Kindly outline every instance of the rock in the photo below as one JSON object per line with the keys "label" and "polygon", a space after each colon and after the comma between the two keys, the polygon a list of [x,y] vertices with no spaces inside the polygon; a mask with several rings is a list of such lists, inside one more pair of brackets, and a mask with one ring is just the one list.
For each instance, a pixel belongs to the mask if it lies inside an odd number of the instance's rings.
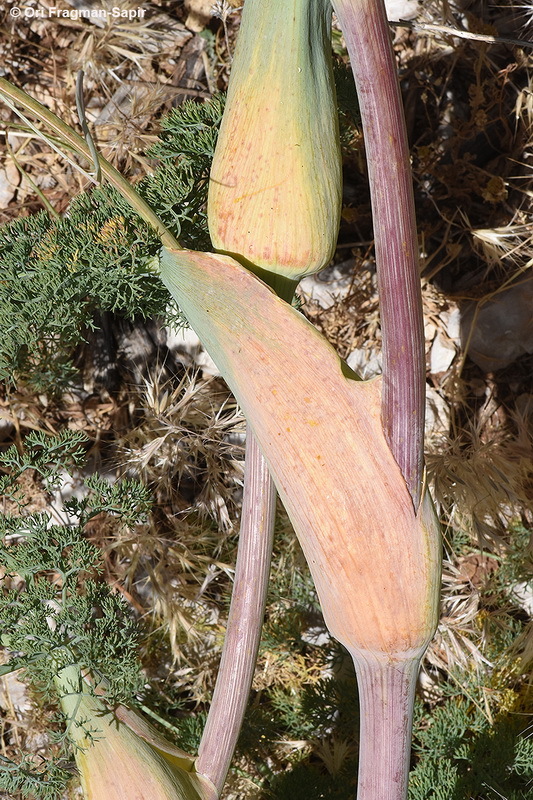
{"label": "rock", "polygon": [[29,712],[32,706],[27,687],[17,676],[17,672],[10,672],[0,678],[0,708],[8,712],[14,710],[18,718]]}
{"label": "rock", "polygon": [[0,414],[0,442],[3,442],[11,436],[15,429],[14,424],[7,418],[3,418]]}
{"label": "rock", "polygon": [[402,20],[408,20],[412,19],[418,15],[420,8],[418,0],[385,0],[386,11],[388,19],[393,21]]}
{"label": "rock", "polygon": [[533,277],[530,277],[495,295],[489,302],[472,302],[465,304],[461,310],[461,341],[470,358],[485,372],[493,372],[504,368],[524,354],[533,353]]}
{"label": "rock", "polygon": [[316,301],[322,309],[327,310],[346,296],[350,290],[353,280],[354,259],[350,259],[326,268],[320,272],[304,277],[298,285],[297,294],[306,299]]}
{"label": "rock", "polygon": [[21,180],[21,176],[19,171],[15,164],[9,159],[0,171],[0,209],[6,209],[14,197]]}
{"label": "rock", "polygon": [[512,587],[511,594],[522,609],[532,617],[533,617],[533,588],[530,582],[521,582],[516,584]]}
{"label": "rock", "polygon": [[367,380],[381,374],[382,370],[382,358],[381,353],[376,351],[372,348],[356,348],[346,359],[348,366],[356,372],[362,379]]}
{"label": "rock", "polygon": [[195,365],[201,368],[204,376],[221,376],[217,366],[203,347],[200,340],[194,331],[189,328],[181,328],[177,330],[170,327],[167,331],[167,346],[170,350],[189,357]]}
{"label": "rock", "polygon": [[435,338],[431,347],[430,354],[430,374],[446,373],[451,365],[456,355],[456,350],[453,344],[440,331]]}
{"label": "rock", "polygon": [[428,385],[426,387],[426,406],[425,429],[426,436],[432,434],[445,433],[449,430],[450,414],[450,410],[448,405],[435,388]]}
{"label": "rock", "polygon": [[426,343],[432,342],[437,332],[437,327],[431,322],[425,322],[424,329],[424,336]]}
{"label": "rock", "polygon": [[58,477],[58,482],[51,491],[51,499],[48,511],[49,511],[51,524],[62,525],[76,525],[78,521],[76,514],[69,514],[64,507],[65,502],[74,498],[81,500],[90,492],[84,483],[84,479],[89,473],[82,474],[78,473],[73,475],[65,470],[60,470]]}
{"label": "rock", "polygon": [[188,13],[185,24],[188,29],[194,32],[199,32],[203,31],[210,21],[213,15],[214,0],[185,0],[185,7]]}
{"label": "rock", "polygon": [[[458,307],[447,313],[446,328],[446,333],[449,339],[458,344],[460,341],[460,329],[461,315]],[[441,319],[442,315],[440,315]]]}

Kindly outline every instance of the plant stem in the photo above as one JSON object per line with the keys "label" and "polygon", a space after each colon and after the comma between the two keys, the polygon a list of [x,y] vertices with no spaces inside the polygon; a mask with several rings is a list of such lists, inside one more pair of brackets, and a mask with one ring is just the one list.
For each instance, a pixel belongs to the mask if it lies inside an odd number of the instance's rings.
{"label": "plant stem", "polygon": [[234,584],[224,646],[211,706],[200,743],[196,769],[214,784],[220,795],[238,738],[247,703],[257,657],[269,578],[275,515],[275,489],[266,462],[250,429],[248,429],[246,445],[244,495]]}
{"label": "plant stem", "polygon": [[357,88],[364,136],[373,214],[376,263],[380,300],[383,349],[383,371],[382,422],[389,445],[406,481],[416,510],[419,506],[423,469],[423,445],[425,402],[425,362],[422,309],[415,213],[408,143],[402,102],[390,31],[383,0],[331,0],[345,37]]}
{"label": "plant stem", "polygon": [[410,758],[411,731],[414,696],[420,661],[420,657],[402,661],[393,661],[382,656],[357,652],[353,656],[357,675],[360,706],[360,744],[357,800],[404,800],[407,796],[407,788]]}
{"label": "plant stem", "polygon": [[[40,103],[5,79],[0,77],[0,97],[8,98],[10,107],[15,103],[30,112],[56,134],[64,145],[78,154],[83,156],[93,165],[94,159],[90,149],[85,140],[74,131],[71,127]],[[146,202],[126,179],[103,157],[103,156],[97,154],[102,173],[139,215],[146,222],[157,232],[165,246],[181,249],[181,246]]]}

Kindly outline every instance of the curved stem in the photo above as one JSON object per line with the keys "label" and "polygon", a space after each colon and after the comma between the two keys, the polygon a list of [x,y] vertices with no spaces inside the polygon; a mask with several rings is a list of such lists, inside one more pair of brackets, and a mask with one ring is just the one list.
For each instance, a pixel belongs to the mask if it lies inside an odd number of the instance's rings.
{"label": "curved stem", "polygon": [[223,651],[212,702],[200,744],[196,768],[199,773],[209,778],[220,795],[238,738],[247,703],[256,662],[268,586],[275,516],[275,489],[265,460],[252,432],[248,430],[246,445],[244,495],[234,585]]}
{"label": "curved stem", "polygon": [[[13,104],[18,104],[35,116],[57,135],[63,144],[85,158],[93,165],[94,160],[86,141],[69,126],[52,112],[25,92],[12,84],[4,78],[0,78],[0,97],[9,98],[9,105],[16,111]],[[98,160],[103,175],[127,201],[136,212],[157,232],[165,246],[181,249],[181,246],[144,199],[138,194],[130,183],[102,156],[98,153]]]}

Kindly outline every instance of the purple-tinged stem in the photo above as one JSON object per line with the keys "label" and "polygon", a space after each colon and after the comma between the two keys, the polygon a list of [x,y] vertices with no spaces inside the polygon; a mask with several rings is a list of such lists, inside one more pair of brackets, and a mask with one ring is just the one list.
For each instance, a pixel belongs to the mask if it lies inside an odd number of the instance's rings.
{"label": "purple-tinged stem", "polygon": [[383,0],[331,0],[347,44],[358,95],[364,136],[372,205],[376,262],[380,300],[383,349],[383,376],[382,421],[389,445],[406,481],[416,510],[419,506],[422,480],[425,400],[425,364],[422,310],[415,214],[409,153],[404,114],[391,37]]}
{"label": "purple-tinged stem", "polygon": [[265,461],[252,432],[248,429],[246,445],[244,493],[234,585],[221,661],[210,709],[200,744],[196,768],[199,773],[209,778],[220,795],[238,738],[248,699],[257,657],[269,578],[275,516],[275,504],[276,492]]}
{"label": "purple-tinged stem", "polygon": [[407,796],[412,719],[415,690],[420,662],[419,658],[403,661],[388,660],[385,655],[363,654],[358,652],[354,655],[358,684],[360,708],[360,740],[357,800],[404,800]]}

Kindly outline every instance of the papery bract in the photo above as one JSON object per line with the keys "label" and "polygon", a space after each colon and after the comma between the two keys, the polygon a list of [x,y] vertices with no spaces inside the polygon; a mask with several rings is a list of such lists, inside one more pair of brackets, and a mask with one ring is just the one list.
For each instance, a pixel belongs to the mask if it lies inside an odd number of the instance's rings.
{"label": "papery bract", "polygon": [[135,712],[120,706],[112,712],[101,698],[96,696],[81,677],[79,667],[75,665],[62,669],[55,680],[61,699],[62,711],[67,715],[69,736],[75,747],[75,756],[85,800],[215,800],[217,794],[208,780],[194,771],[194,759],[183,751],[167,742],[158,732]]}
{"label": "papery bract", "polygon": [[241,405],[268,462],[272,476],[298,536],[313,576],[328,628],[349,650],[378,652],[392,660],[415,657],[425,649],[435,629],[440,585],[440,545],[438,526],[428,497],[416,514],[406,484],[384,436],[380,418],[381,381],[359,382],[321,334],[261,281],[229,257],[207,253],[163,250],[160,275],[193,326]]}
{"label": "papery bract", "polygon": [[208,206],[209,229],[214,246],[219,251],[232,254],[253,270],[259,268],[293,280],[323,268],[333,255],[340,221],[342,178],[336,103],[331,61],[331,6],[328,0],[246,0],[229,82],[228,95],[211,171]]}

